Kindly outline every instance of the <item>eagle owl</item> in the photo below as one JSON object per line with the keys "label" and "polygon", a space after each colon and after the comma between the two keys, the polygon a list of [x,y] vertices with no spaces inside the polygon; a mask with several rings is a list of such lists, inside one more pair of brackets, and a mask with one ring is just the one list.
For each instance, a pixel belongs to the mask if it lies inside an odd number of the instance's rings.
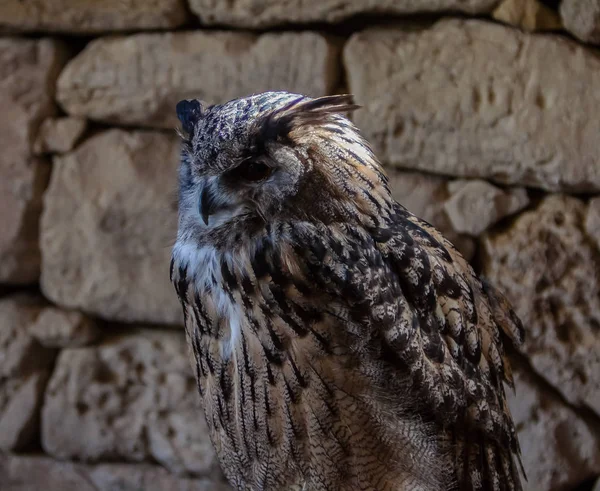
{"label": "eagle owl", "polygon": [[179,173],[179,230],[172,254],[171,278],[183,308],[186,333],[211,438],[226,477],[237,490],[303,490],[326,491],[375,490],[520,490],[521,463],[519,447],[503,386],[513,384],[505,347],[523,343],[523,327],[503,295],[478,277],[456,249],[432,226],[416,217],[392,198],[385,172],[365,139],[344,114],[357,108],[348,95],[313,98],[285,92],[267,92],[208,107],[193,99],[176,105],[183,140]]}

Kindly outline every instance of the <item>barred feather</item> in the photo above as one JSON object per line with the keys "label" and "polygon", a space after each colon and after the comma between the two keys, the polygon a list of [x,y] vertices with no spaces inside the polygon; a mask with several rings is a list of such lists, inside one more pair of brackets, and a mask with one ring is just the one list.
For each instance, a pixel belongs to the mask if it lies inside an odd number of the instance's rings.
{"label": "barred feather", "polygon": [[[182,105],[186,135],[180,171],[180,214],[178,239],[173,251],[171,278],[183,306],[186,328],[211,437],[227,477],[237,489],[266,490],[294,489],[329,490],[520,490],[519,446],[502,385],[513,382],[504,346],[523,342],[523,328],[504,296],[477,275],[443,235],[392,200],[385,173],[364,138],[340,112],[356,109],[348,95],[314,99],[281,92],[261,94],[200,110],[197,105]],[[245,166],[258,166],[249,174]]]}

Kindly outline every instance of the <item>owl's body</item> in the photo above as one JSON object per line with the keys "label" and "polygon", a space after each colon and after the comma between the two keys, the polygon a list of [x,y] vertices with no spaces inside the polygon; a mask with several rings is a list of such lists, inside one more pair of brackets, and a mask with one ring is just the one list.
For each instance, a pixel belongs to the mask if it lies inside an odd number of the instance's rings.
{"label": "owl's body", "polygon": [[502,385],[512,381],[502,343],[522,341],[522,327],[502,295],[478,279],[464,259],[433,227],[415,217],[391,198],[385,175],[367,144],[341,112],[353,108],[343,96],[313,100],[288,93],[267,93],[202,110],[196,102],[179,106],[185,136],[180,173],[180,225],[170,273],[183,306],[186,329],[211,437],[227,479],[238,489],[259,491],[297,489],[320,491],[519,489],[518,446]]}

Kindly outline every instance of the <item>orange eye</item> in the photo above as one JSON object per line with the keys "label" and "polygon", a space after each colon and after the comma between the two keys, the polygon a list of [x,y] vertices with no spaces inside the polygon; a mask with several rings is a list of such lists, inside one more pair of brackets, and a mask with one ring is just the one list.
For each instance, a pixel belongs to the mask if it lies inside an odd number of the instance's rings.
{"label": "orange eye", "polygon": [[255,182],[260,181],[266,179],[270,175],[272,171],[271,167],[270,167],[265,164],[260,162],[251,161],[241,165],[237,169],[236,174],[243,179],[250,182]]}

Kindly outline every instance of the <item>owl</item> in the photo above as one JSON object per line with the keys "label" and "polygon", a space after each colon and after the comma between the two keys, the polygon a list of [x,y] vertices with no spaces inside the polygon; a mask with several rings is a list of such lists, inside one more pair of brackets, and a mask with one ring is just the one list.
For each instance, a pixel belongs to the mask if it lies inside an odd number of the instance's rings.
{"label": "owl", "polygon": [[521,490],[522,468],[518,441],[505,396],[505,385],[512,387],[511,371],[505,350],[524,341],[523,326],[502,294],[477,275],[461,255],[433,226],[419,219],[392,198],[386,174],[366,139],[345,115],[358,108],[347,94],[314,98],[286,92],[267,92],[206,107],[196,100],[182,100],[176,107],[183,139],[179,172],[179,225],[171,263],[171,279],[183,308],[186,336],[211,439],[227,479],[238,490],[266,491],[277,490],[347,491],[354,490]]}

